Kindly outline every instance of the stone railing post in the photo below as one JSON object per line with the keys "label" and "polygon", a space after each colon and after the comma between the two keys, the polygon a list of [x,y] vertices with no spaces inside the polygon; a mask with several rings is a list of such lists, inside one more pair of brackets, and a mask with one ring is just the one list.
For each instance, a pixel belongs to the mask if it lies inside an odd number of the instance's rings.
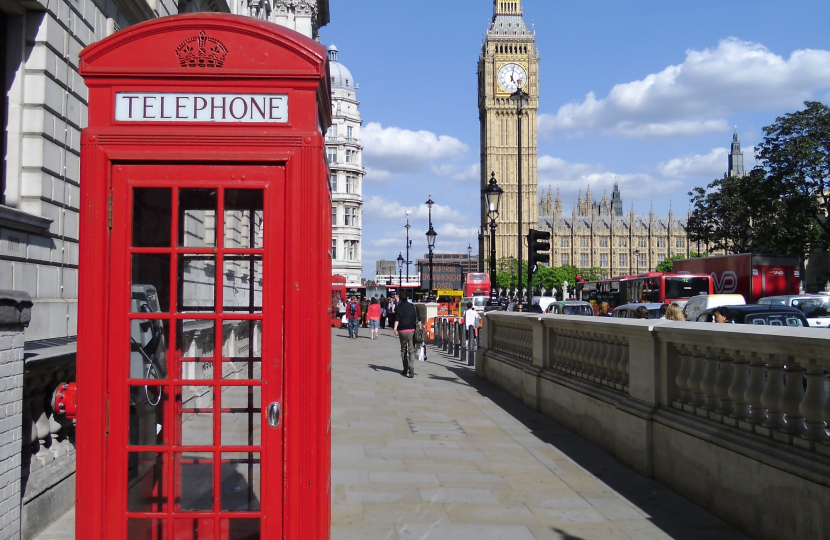
{"label": "stone railing post", "polygon": [[32,301],[26,292],[0,290],[0,383],[4,389],[0,394],[0,454],[0,524],[0,539],[19,539],[21,532],[21,466],[23,391],[24,353],[24,330],[30,322]]}

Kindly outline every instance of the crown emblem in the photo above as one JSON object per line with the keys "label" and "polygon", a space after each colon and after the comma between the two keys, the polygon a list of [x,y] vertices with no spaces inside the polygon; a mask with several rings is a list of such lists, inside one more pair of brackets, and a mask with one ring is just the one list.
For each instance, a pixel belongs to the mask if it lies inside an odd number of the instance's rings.
{"label": "crown emblem", "polygon": [[198,36],[189,38],[183,41],[176,49],[176,54],[182,67],[194,67],[209,68],[222,67],[226,58],[228,51],[224,44],[215,38],[211,37],[207,37],[204,31],[200,31]]}

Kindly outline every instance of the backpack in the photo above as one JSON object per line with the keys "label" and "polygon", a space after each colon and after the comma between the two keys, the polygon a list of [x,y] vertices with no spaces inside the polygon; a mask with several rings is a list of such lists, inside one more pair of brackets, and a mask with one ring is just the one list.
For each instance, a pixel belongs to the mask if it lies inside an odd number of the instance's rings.
{"label": "backpack", "polygon": [[351,302],[349,308],[351,316],[356,314],[357,305],[355,302]]}

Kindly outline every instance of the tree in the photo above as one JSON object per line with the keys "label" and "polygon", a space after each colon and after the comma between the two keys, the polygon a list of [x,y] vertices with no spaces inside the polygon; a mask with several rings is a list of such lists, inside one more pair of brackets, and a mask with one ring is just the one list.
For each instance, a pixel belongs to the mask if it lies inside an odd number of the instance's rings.
{"label": "tree", "polygon": [[813,247],[826,247],[830,241],[830,224],[827,219],[830,208],[830,108],[818,102],[805,102],[806,109],[777,118],[773,124],[764,128],[765,135],[762,143],[757,147],[757,157],[761,164],[746,176],[717,179],[705,188],[697,187],[688,193],[694,210],[686,226],[690,242],[704,242],[712,248],[730,253],[755,252],[770,252],[804,257]]}
{"label": "tree", "polygon": [[[655,272],[672,273],[673,271],[673,262],[676,260],[681,260],[687,258],[685,255],[674,255],[669,257],[668,257],[656,266]],[[703,253],[691,252],[688,258],[700,258],[708,256],[708,253]]]}
{"label": "tree", "polygon": [[[544,289],[549,292],[554,288],[561,292],[563,284],[566,280],[572,289],[576,282],[577,274],[588,281],[607,278],[607,271],[601,268],[579,269],[573,266],[550,267],[539,265],[537,273],[533,276],[532,287],[534,291]],[[497,266],[496,288],[513,290],[517,287],[518,281],[516,272],[517,268],[516,259],[511,257],[499,259]],[[526,278],[527,274],[526,262],[522,261],[521,267],[523,282],[522,288],[527,288]]]}

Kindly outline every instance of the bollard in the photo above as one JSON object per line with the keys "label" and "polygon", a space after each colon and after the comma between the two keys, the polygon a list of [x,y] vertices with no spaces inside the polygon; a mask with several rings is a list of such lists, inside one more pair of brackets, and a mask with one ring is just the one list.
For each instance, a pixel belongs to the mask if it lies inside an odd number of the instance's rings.
{"label": "bollard", "polygon": [[452,356],[453,352],[453,348],[454,344],[452,332],[453,330],[452,326],[452,322],[448,320],[448,342],[447,346],[446,351],[448,355]]}
{"label": "bollard", "polygon": [[467,366],[475,366],[475,354],[478,347],[477,346],[478,333],[476,328],[472,327],[469,327],[469,337],[468,353]]}
{"label": "bollard", "polygon": [[440,348],[441,340],[440,327],[441,329],[440,322],[440,318],[436,317],[434,320],[433,325],[434,336],[433,345],[438,348]]}
{"label": "bollard", "polygon": [[466,324],[462,319],[461,323],[461,347],[460,360],[465,363],[467,362],[468,346],[468,334]]}
{"label": "bollard", "polygon": [[462,340],[461,331],[461,324],[459,320],[454,321],[455,339],[455,346],[453,354],[453,358],[460,358],[460,348]]}
{"label": "bollard", "polygon": [[442,348],[443,352],[448,352],[450,344],[449,333],[449,327],[448,318],[443,318],[444,338]]}

